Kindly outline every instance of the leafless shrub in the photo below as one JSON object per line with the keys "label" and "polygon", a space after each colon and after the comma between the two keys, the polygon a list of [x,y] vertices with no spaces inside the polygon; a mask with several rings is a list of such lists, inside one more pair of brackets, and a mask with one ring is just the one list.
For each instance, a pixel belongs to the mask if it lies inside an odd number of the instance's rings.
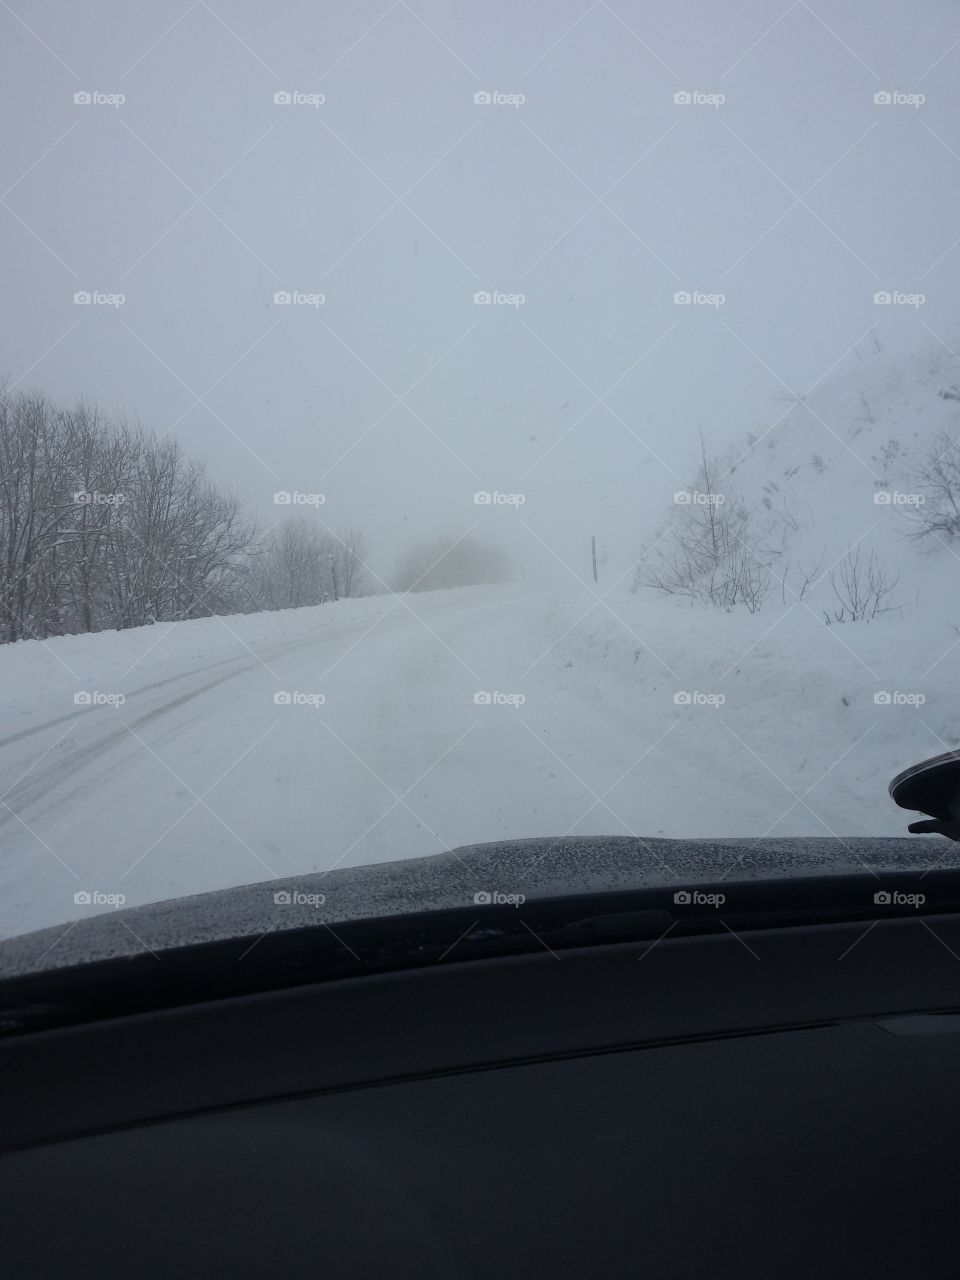
{"label": "leafless shrub", "polygon": [[808,590],[817,583],[821,576],[823,564],[826,554],[825,548],[812,568],[806,569],[798,561],[795,566],[797,586],[796,591],[789,585],[788,580],[791,576],[792,568],[789,564],[781,580],[781,592],[782,602],[786,605],[788,593],[793,601],[803,601]]}
{"label": "leafless shrub", "polygon": [[891,578],[879,561],[874,550],[865,560],[859,545],[847,552],[840,564],[830,572],[830,582],[840,607],[823,611],[828,625],[837,622],[871,620],[879,614],[895,610],[898,606],[891,603],[891,596],[899,581],[898,577]]}
{"label": "leafless shrub", "polygon": [[701,462],[694,489],[677,511],[665,536],[638,563],[633,587],[647,586],[666,594],[686,596],[719,608],[743,607],[756,613],[771,592],[770,556],[761,550],[747,509],[740,499],[723,491],[719,465],[708,456],[701,440]]}

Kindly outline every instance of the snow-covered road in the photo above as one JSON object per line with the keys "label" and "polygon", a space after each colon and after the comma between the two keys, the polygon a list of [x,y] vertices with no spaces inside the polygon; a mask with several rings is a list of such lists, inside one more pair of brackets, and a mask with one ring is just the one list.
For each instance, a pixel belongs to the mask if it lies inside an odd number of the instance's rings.
{"label": "snow-covered road", "polygon": [[[828,661],[839,687],[860,689],[863,715],[838,728],[830,706],[820,754],[804,721],[804,670],[792,673],[793,718],[764,690],[765,660],[789,667],[784,645],[801,652],[808,643],[789,629],[758,644],[762,628],[749,618],[711,644],[693,635],[687,653],[677,637],[689,630],[683,615],[661,604],[657,621],[627,614],[625,624],[597,609],[575,626],[590,601],[500,587],[340,602],[335,606],[20,644],[0,651],[0,689],[7,712],[0,744],[0,935],[74,919],[98,908],[75,903],[75,893],[123,894],[126,906],[285,875],[415,856],[483,840],[566,833],[701,836],[903,833],[901,815],[884,803],[886,756],[858,745],[878,716],[865,699],[875,682],[833,645],[807,659],[809,680],[826,701],[834,692],[824,680]],[[730,688],[725,706],[676,706],[675,691]],[[729,670],[722,686],[720,668],[751,645],[749,674]],[[477,692],[525,699],[476,703]],[[908,743],[890,761],[910,763]],[[75,705],[77,691],[92,695],[92,705]],[[819,779],[845,751],[851,759]],[[826,627],[810,633],[823,646]]]}

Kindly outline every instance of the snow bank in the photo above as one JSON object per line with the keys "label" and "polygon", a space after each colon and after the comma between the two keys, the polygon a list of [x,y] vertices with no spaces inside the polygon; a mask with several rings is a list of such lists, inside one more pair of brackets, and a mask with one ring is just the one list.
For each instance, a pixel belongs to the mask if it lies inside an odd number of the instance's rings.
{"label": "snow bank", "polygon": [[[709,772],[712,760],[739,763],[745,784],[768,792],[783,783],[798,796],[815,786],[807,801],[821,812],[824,802],[844,815],[843,833],[899,833],[908,819],[884,798],[888,779],[908,764],[960,745],[960,635],[948,622],[890,615],[870,622],[827,626],[813,610],[797,604],[753,615],[719,611],[640,591],[591,608],[588,596],[579,601],[587,615],[578,619],[570,599],[547,606],[540,623],[541,640],[560,686],[618,706],[635,724],[674,728],[690,753]],[[775,834],[794,834],[791,824]]]}

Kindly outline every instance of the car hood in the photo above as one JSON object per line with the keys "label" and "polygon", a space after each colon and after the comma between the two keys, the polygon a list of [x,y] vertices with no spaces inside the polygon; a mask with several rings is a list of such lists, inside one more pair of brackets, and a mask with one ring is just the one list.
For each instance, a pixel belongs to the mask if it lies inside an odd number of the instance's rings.
{"label": "car hood", "polygon": [[491,902],[618,892],[656,886],[872,872],[960,868],[960,846],[939,837],[838,839],[832,838],[686,840],[657,838],[566,836],[506,841],[465,846],[435,855],[288,877],[107,912],[0,941],[0,980],[227,939],[249,938],[252,945],[269,933],[317,925],[335,929],[337,923],[410,915],[476,905],[478,911]]}

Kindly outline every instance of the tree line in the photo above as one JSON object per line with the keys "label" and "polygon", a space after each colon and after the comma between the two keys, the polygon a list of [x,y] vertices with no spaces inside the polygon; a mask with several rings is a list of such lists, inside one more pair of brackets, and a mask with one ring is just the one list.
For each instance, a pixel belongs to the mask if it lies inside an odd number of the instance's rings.
{"label": "tree line", "polygon": [[214,484],[201,461],[188,457],[176,439],[159,437],[86,403],[63,410],[42,393],[0,394],[0,641],[139,626],[155,622],[322,603],[334,595],[358,595],[371,589],[364,569],[367,547],[359,529],[337,534],[305,519],[287,519],[261,534],[238,497]]}
{"label": "tree line", "polygon": [[510,576],[510,566],[499,552],[456,537],[423,544],[403,556],[390,587],[368,570],[368,543],[358,527],[333,532],[316,518],[284,516],[262,532],[239,498],[214,483],[202,462],[189,457],[175,438],[161,437],[86,403],[65,410],[41,392],[8,393],[0,388],[0,642],[136,626],[215,615],[303,607],[384,590],[424,590],[502,580]]}

